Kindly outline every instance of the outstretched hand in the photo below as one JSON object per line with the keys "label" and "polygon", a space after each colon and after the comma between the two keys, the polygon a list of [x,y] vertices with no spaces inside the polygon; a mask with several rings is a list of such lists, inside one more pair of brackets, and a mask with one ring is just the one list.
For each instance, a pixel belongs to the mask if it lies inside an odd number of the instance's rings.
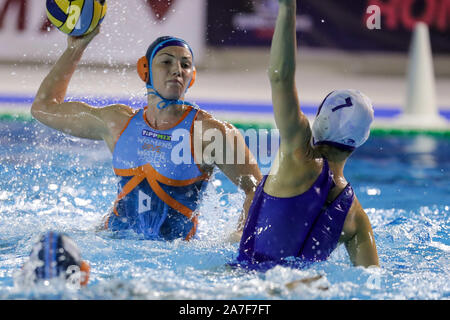
{"label": "outstretched hand", "polygon": [[73,49],[82,49],[84,50],[92,40],[93,38],[99,34],[100,30],[100,25],[98,25],[93,31],[86,35],[80,36],[74,37],[76,36],[68,36],[68,41],[67,39],[68,47],[68,48]]}

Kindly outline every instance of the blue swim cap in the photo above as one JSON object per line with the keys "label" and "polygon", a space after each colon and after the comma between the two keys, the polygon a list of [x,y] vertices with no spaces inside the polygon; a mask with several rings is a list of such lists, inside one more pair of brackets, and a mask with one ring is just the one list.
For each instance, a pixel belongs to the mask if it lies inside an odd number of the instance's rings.
{"label": "blue swim cap", "polygon": [[170,36],[163,36],[156,39],[149,47],[145,55],[148,61],[149,75],[147,83],[147,88],[153,88],[152,63],[153,60],[157,53],[164,48],[171,46],[178,46],[183,47],[189,50],[193,60],[194,58],[193,51],[187,42],[182,39]]}
{"label": "blue swim cap", "polygon": [[80,277],[80,285],[86,285],[88,281],[89,271],[89,265],[81,259],[81,254],[79,249],[73,240],[64,234],[50,231],[41,236],[39,240],[33,247],[28,264],[34,272],[35,276],[35,281],[46,280],[59,277],[63,275],[65,279],[67,279],[76,272],[84,272],[84,274],[78,274]]}

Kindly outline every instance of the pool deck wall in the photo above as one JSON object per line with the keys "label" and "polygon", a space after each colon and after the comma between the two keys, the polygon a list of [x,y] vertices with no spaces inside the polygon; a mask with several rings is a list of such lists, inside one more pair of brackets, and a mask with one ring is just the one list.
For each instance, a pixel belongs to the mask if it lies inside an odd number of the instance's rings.
{"label": "pool deck wall", "polygon": [[[420,121],[400,121],[406,101],[406,71],[402,72],[407,62],[407,56],[397,54],[383,55],[353,54],[310,51],[306,50],[299,55],[297,63],[296,84],[302,109],[310,119],[314,117],[317,107],[328,93],[336,89],[352,88],[360,90],[371,98],[375,111],[374,130],[392,132],[407,132],[416,131],[450,133],[450,71],[450,57],[435,58],[436,80],[436,101],[442,118],[447,120],[442,123],[421,124]],[[186,97],[187,101],[193,101],[219,118],[244,126],[274,126],[270,86],[267,74],[268,53],[263,50],[246,50],[232,49],[224,50],[210,49],[205,60],[199,65],[196,83],[189,91]],[[115,103],[131,104],[135,107],[142,107],[146,104],[145,88],[135,72],[134,65],[104,66],[88,64],[82,61],[71,82],[66,96],[85,101],[95,106],[100,106]],[[0,113],[2,117],[30,117],[29,108],[41,82],[49,71],[51,65],[19,62],[0,62]]]}

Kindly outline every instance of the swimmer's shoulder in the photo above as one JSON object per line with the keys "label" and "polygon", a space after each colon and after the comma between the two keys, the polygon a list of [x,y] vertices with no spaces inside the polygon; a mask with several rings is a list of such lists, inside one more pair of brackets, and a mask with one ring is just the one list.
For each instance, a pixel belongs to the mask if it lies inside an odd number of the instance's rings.
{"label": "swimmer's shoulder", "polygon": [[120,104],[114,104],[103,107],[99,109],[99,115],[102,119],[108,126],[116,128],[118,127],[122,128],[139,110],[134,109],[126,105]]}
{"label": "swimmer's shoulder", "polygon": [[109,128],[111,132],[114,136],[118,133],[122,131],[123,128],[128,122],[139,110],[134,109],[126,105],[120,104],[112,104],[114,105],[109,105],[99,109],[100,116]]}
{"label": "swimmer's shoulder", "polygon": [[216,118],[208,112],[204,110],[200,109],[199,110],[198,114],[195,120],[197,121],[201,121],[202,123],[202,130],[204,131],[210,129],[217,129],[225,133],[229,130],[237,130],[235,126],[228,122],[220,120]]}
{"label": "swimmer's shoulder", "polygon": [[210,113],[202,109],[198,109],[198,113],[196,117],[196,120],[202,121],[206,121],[210,120],[215,119]]}
{"label": "swimmer's shoulder", "polygon": [[123,130],[133,116],[137,114],[139,110],[134,109],[126,105],[120,104],[114,104],[99,108],[99,115],[108,128],[108,134],[103,138],[112,152],[116,142],[123,131]]}
{"label": "swimmer's shoulder", "polygon": [[121,120],[125,118],[129,118],[135,115],[139,110],[134,109],[129,106],[122,104],[113,104],[100,108],[101,115],[104,117],[108,117],[112,120],[116,119]]}
{"label": "swimmer's shoulder", "polygon": [[360,229],[365,227],[365,223],[368,221],[366,212],[364,210],[355,194],[353,202],[347,214],[343,227],[341,236],[338,242],[346,242],[353,238],[357,234]]}

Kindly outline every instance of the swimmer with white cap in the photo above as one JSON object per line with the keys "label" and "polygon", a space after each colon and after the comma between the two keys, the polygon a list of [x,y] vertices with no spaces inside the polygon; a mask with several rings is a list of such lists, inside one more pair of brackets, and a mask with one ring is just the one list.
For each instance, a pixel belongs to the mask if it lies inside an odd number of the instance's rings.
{"label": "swimmer with white cap", "polygon": [[[233,125],[218,120],[195,104],[184,100],[188,88],[194,84],[196,74],[193,51],[185,40],[172,37],[160,37],[150,45],[145,56],[139,59],[137,66],[138,75],[147,85],[147,106],[137,111],[126,105],[116,104],[99,108],[95,108],[83,102],[75,101],[68,102],[64,101],[69,82],[86,48],[99,32],[98,28],[83,37],[68,37],[68,46],[41,84],[31,109],[32,116],[45,125],[77,137],[104,141],[113,155],[114,172],[119,178],[118,195],[113,207],[103,221],[104,228],[114,231],[130,229],[147,239],[157,240],[190,239],[196,234],[198,219],[198,209],[202,193],[215,167],[219,169],[246,194],[241,221],[246,215],[257,184],[261,178],[261,173],[241,134]],[[215,139],[221,137],[223,150],[215,150],[216,155],[203,152],[211,140],[202,139],[207,131],[214,134]],[[171,151],[182,144],[186,148],[174,156]],[[224,160],[241,158],[242,153],[245,159],[241,162]],[[237,231],[243,228],[238,226]]]}
{"label": "swimmer with white cap", "polygon": [[244,229],[240,245],[238,261],[242,266],[255,267],[272,263],[282,263],[285,258],[294,256],[307,263],[326,260],[339,243],[344,243],[353,264],[357,266],[375,266],[379,264],[376,246],[370,222],[343,173],[345,164],[350,155],[368,139],[374,112],[370,100],[358,90],[337,90],[330,93],[321,104],[311,129],[308,119],[301,110],[295,86],[296,40],[296,0],[279,0],[279,11],[271,48],[269,74],[272,91],[272,99],[276,124],[280,133],[280,146],[277,157],[268,176],[263,177],[255,194]]}

